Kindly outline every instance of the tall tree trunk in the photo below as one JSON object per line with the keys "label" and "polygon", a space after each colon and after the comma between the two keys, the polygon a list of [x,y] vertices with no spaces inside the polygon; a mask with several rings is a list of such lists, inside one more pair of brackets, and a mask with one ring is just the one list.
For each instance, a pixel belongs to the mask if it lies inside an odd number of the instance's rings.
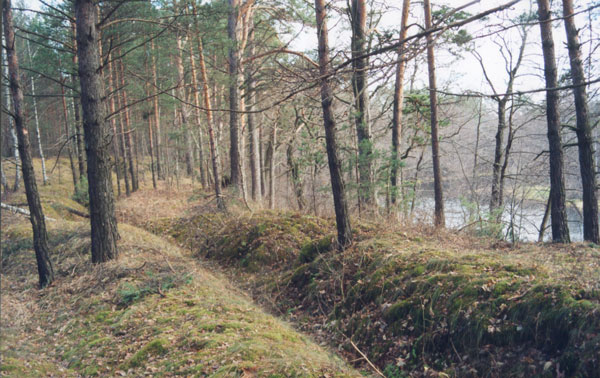
{"label": "tall tree trunk", "polygon": [[[73,89],[72,92],[72,103],[75,122],[76,147],[78,162],[79,173],[80,177],[84,177],[86,173],[85,160],[84,154],[86,153],[83,144],[83,135],[81,123],[80,110],[80,99]],[[73,45],[76,46],[76,29],[75,24],[71,21],[71,27],[73,39]],[[77,54],[75,53],[72,58],[72,62],[76,68],[78,63],[77,58]],[[73,73],[70,77],[72,86],[74,88],[76,84],[76,79]]]}
{"label": "tall tree trunk", "polygon": [[33,232],[34,248],[36,256],[40,288],[44,287],[53,281],[54,277],[53,267],[49,256],[48,239],[43,211],[37,187],[30,149],[29,136],[25,123],[23,92],[20,83],[18,58],[15,49],[15,36],[12,15],[11,0],[4,0],[3,5],[3,21],[9,76],[9,82],[13,105],[15,126],[17,131],[19,152],[21,157],[21,166]]}
{"label": "tall tree trunk", "polygon": [[[492,179],[492,184],[489,210],[491,214],[497,211],[502,207],[503,201],[503,196],[500,189],[502,185],[501,180],[501,170],[504,151],[504,133],[506,129],[506,106],[507,98],[505,97],[497,102],[498,122],[495,138],[495,146]],[[498,219],[500,217],[496,213]]]}
{"label": "tall tree trunk", "polygon": [[270,153],[266,154],[268,155],[269,185],[269,209],[275,209],[275,179],[276,181],[275,172],[275,155],[277,139],[277,120],[272,126],[270,142],[269,141]]}
{"label": "tall tree trunk", "polygon": [[220,170],[218,145],[215,140],[210,99],[211,98],[209,89],[208,80],[202,44],[202,40],[198,37],[199,66],[200,70],[203,92],[203,98],[207,121],[207,126],[211,158],[215,192],[217,207],[222,210],[225,209],[225,204],[222,196],[221,183],[221,175]]}
{"label": "tall tree trunk", "polygon": [[242,195],[242,179],[240,167],[239,134],[239,114],[240,98],[239,89],[240,83],[239,54],[239,27],[238,23],[239,17],[240,0],[228,0],[229,4],[228,25],[228,36],[230,41],[229,54],[229,77],[230,139],[230,173],[232,186],[238,195]]}
{"label": "tall tree trunk", "polygon": [[[19,151],[18,140],[13,118],[9,116],[9,130],[12,142],[12,149],[15,167],[15,178],[13,186],[12,191],[15,192],[20,188],[21,177],[20,156]],[[11,101],[10,90],[9,86],[5,86],[6,92],[5,96],[6,100],[6,109],[11,109]],[[8,66],[8,62],[5,66],[5,71],[6,77],[9,77]]]}
{"label": "tall tree trunk", "polygon": [[77,30],[77,38],[78,70],[80,79],[84,134],[86,146],[91,230],[91,240],[92,262],[98,264],[118,257],[117,242],[119,238],[115,214],[112,181],[110,170],[110,159],[107,149],[109,138],[105,117],[105,107],[101,100],[105,97],[100,68],[100,59],[98,48],[97,11],[93,0],[75,0],[75,10]]}
{"label": "tall tree trunk", "polygon": [[315,0],[316,18],[318,42],[318,49],[321,92],[321,98],[323,113],[324,125],[326,136],[326,146],[334,200],[334,204],[338,237],[337,237],[339,248],[344,249],[352,243],[352,234],[346,196],[339,158],[336,137],[336,126],[332,107],[333,97],[332,91],[330,87],[329,68],[329,60],[328,31],[326,21],[326,15],[325,0]]}
{"label": "tall tree trunk", "polygon": [[[197,144],[198,148],[198,163],[200,171],[200,179],[202,187],[205,188],[207,185],[206,173],[204,167],[204,152],[203,131],[201,125],[201,112],[200,105],[201,107],[199,92],[199,85],[196,70],[195,58],[192,45],[190,42],[190,55],[191,69],[193,88],[194,103],[195,107],[194,109],[196,121],[196,127],[198,131],[198,140]],[[196,38],[200,38],[198,34]]]}
{"label": "tall tree trunk", "polygon": [[[155,93],[153,99],[154,112],[154,116],[156,128],[156,161],[157,175],[159,180],[164,179],[163,172],[161,168],[161,136],[160,117],[159,98],[158,93]],[[154,90],[158,92],[157,72],[157,68],[154,44],[154,40],[151,41],[152,61],[152,74],[153,84],[156,89]]]}
{"label": "tall tree trunk", "polygon": [[563,12],[566,31],[572,79],[574,87],[573,92],[575,100],[578,147],[580,168],[583,192],[583,216],[584,240],[600,244],[598,217],[598,209],[597,186],[596,180],[592,133],[590,124],[585,81],[585,74],[582,63],[578,31],[575,24],[573,4],[572,0],[563,0]]}
{"label": "tall tree trunk", "polygon": [[120,77],[122,104],[123,107],[128,107],[123,110],[123,114],[125,119],[125,125],[126,129],[125,138],[127,153],[128,166],[131,180],[131,191],[134,192],[138,190],[138,179],[134,165],[134,158],[132,150],[132,134],[134,130],[131,125],[130,114],[127,92],[125,84],[124,71],[124,67],[122,59],[119,59],[118,63],[120,72]]}
{"label": "tall tree trunk", "polygon": [[[259,129],[255,123],[255,116],[252,111],[254,102],[256,102],[255,73],[255,69],[252,65],[247,68],[246,80],[247,84],[247,92],[246,97],[248,101],[247,109],[249,112],[247,116],[248,131],[250,146],[251,189],[252,199],[255,201],[261,201],[262,197],[261,178],[261,169],[259,145],[260,144]],[[249,56],[255,56],[254,29],[251,29],[249,36]]]}
{"label": "tall tree trunk", "polygon": [[[119,121],[119,131],[118,135],[119,139],[120,154],[122,159],[118,164],[123,176],[125,185],[126,196],[130,196],[131,192],[130,178],[127,167],[127,154],[125,136],[125,123],[123,110],[118,113]],[[117,90],[115,94],[117,106],[118,109],[122,109],[124,105],[122,98]],[[115,81],[115,90],[119,83],[119,73],[117,67],[115,67],[116,63],[112,65]]]}
{"label": "tall tree trunk", "polygon": [[[155,190],[157,187],[156,174],[154,152],[154,136],[152,118],[150,111],[147,115],[148,127],[148,131],[149,153],[151,161],[151,171],[153,187]],[[147,82],[145,86],[146,95],[149,99],[151,95],[150,84]],[[145,69],[147,75],[148,73],[148,65],[146,60],[145,65]],[[150,109],[152,106],[152,101],[148,100]],[[146,51],[147,54],[147,48]]]}
{"label": "tall tree trunk", "polygon": [[[434,223],[436,227],[445,227],[445,222],[442,181],[439,150],[438,122],[437,113],[437,92],[435,70],[435,64],[433,40],[433,35],[427,34],[427,57],[429,76],[429,86],[431,114],[431,132],[432,154],[434,179],[435,213]],[[427,31],[432,27],[431,14],[431,9],[429,0],[424,0],[425,27]]]}
{"label": "tall tree trunk", "polygon": [[[33,105],[35,125],[36,136],[38,151],[40,155],[41,161],[43,183],[45,186],[48,182],[48,178],[46,169],[45,158],[43,151],[40,132],[38,110],[36,96],[35,81],[32,75],[31,80],[31,86]],[[26,41],[27,50],[30,64],[31,64],[33,57],[31,52],[29,40]]]}
{"label": "tall tree trunk", "polygon": [[[110,119],[111,128],[113,133],[111,139],[113,147],[114,161],[114,165],[117,178],[117,184],[118,196],[120,196],[122,191],[121,188],[121,167],[120,163],[121,159],[119,151],[119,146],[120,136],[117,130],[116,122],[116,115],[113,115]],[[113,84],[113,73],[111,61],[111,55],[110,52],[107,59],[108,61],[107,74],[108,80],[108,93],[114,93],[115,86]],[[114,114],[115,110],[115,95],[113,95],[108,98],[109,104],[109,110],[110,114]]]}
{"label": "tall tree trunk", "polygon": [[185,143],[184,142],[185,150],[186,175],[193,177],[194,171],[194,160],[192,140],[188,123],[189,111],[187,104],[185,85],[185,81],[183,61],[184,40],[179,34],[177,37],[177,43],[178,51],[175,56],[175,60],[178,76],[177,96],[181,101],[181,108],[179,112],[180,120],[180,126],[183,132]]}
{"label": "tall tree trunk", "polygon": [[286,153],[287,159],[288,169],[290,173],[292,184],[294,192],[297,202],[299,211],[303,211],[305,206],[305,202],[303,196],[303,184],[298,161],[295,160],[294,155],[294,146],[293,148],[294,139],[288,144]]}
{"label": "tall tree trunk", "polygon": [[367,13],[365,0],[352,0],[351,7],[352,41],[352,60],[353,69],[352,82],[355,104],[354,122],[356,127],[359,156],[358,155],[359,178],[359,204],[361,208],[374,206],[374,194],[372,178],[372,165],[373,143],[371,139],[371,128],[369,116],[368,69],[368,58],[364,56],[366,52],[366,19]]}
{"label": "tall tree trunk", "polygon": [[[495,215],[498,222],[501,220],[502,211],[498,211],[503,207],[503,200],[504,174],[508,161],[510,149],[510,145],[512,142],[512,121],[506,148],[504,145],[504,135],[507,126],[506,119],[507,104],[512,95],[514,82],[522,62],[527,41],[527,30],[523,29],[521,43],[517,59],[513,67],[512,61],[508,59],[506,69],[509,74],[507,86],[504,95],[496,93],[492,82],[487,74],[485,67],[481,58],[478,58],[484,73],[484,75],[494,93],[493,99],[497,102],[498,120],[497,129],[495,139],[495,147],[492,177],[492,185],[489,210],[490,208],[490,213],[499,212]],[[510,119],[512,120],[514,101],[511,107]]]}
{"label": "tall tree trunk", "polygon": [[558,92],[552,88],[557,87],[557,71],[556,67],[549,0],[538,0],[538,15],[540,23],[542,46],[544,61],[544,71],[546,83],[546,113],[548,128],[548,134],[550,158],[550,172],[551,214],[552,236],[554,242],[565,243],[570,242],[566,211],[566,199],[564,177],[564,170],[563,151],[560,130],[559,101]]}
{"label": "tall tree trunk", "polygon": [[[400,150],[402,138],[402,119],[404,92],[404,77],[406,65],[405,52],[405,46],[403,42],[398,48],[398,61],[396,70],[393,109],[392,132],[392,150],[390,175],[391,191],[391,203],[395,205],[399,190],[399,182],[400,154]],[[403,4],[401,20],[400,35],[400,42],[407,38],[407,26],[410,4],[410,0],[403,0]]]}
{"label": "tall tree trunk", "polygon": [[[64,80],[61,76],[60,80],[61,82],[60,86],[61,88],[61,95],[63,111],[64,119],[64,128],[66,141],[65,141],[69,158],[72,174],[73,184],[75,188],[79,180],[78,173],[74,164],[73,153],[73,149],[72,147],[74,144],[71,139],[69,124],[68,113],[65,91],[64,86]],[[59,74],[62,75],[62,73]]]}

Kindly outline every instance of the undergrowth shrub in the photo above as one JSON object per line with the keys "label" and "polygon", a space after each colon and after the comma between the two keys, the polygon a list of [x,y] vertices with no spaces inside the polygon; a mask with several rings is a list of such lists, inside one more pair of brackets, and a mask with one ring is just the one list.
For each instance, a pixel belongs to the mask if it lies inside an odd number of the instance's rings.
{"label": "undergrowth shrub", "polygon": [[90,206],[89,205],[89,201],[88,182],[86,176],[81,176],[75,188],[75,190],[72,199],[77,202],[86,207]]}

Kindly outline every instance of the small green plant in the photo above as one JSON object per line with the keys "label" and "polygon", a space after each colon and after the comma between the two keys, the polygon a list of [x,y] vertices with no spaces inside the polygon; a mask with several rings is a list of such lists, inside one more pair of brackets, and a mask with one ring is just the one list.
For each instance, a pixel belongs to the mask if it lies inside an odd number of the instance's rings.
{"label": "small green plant", "polygon": [[79,181],[75,187],[75,190],[72,199],[84,206],[87,207],[89,206],[89,201],[88,182],[86,177],[82,176]]}
{"label": "small green plant", "polygon": [[390,364],[388,364],[385,368],[383,372],[383,375],[387,378],[403,378],[407,376],[398,366]]}

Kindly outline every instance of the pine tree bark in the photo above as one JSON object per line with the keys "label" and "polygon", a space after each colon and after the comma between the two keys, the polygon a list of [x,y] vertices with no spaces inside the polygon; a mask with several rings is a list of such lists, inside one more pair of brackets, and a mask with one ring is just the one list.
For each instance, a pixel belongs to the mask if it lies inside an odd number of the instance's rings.
{"label": "pine tree bark", "polygon": [[[398,61],[396,70],[393,108],[392,131],[392,150],[390,175],[391,193],[391,203],[395,205],[399,191],[399,185],[400,151],[402,136],[402,118],[404,94],[404,78],[406,65],[405,52],[405,47],[403,43],[398,47]],[[403,0],[403,4],[400,31],[400,41],[406,39],[408,30],[407,26],[410,4],[410,0]]]}
{"label": "pine tree bark", "polygon": [[[80,177],[84,177],[86,173],[85,160],[84,154],[85,154],[83,143],[83,136],[81,123],[80,110],[80,99],[78,95],[73,90],[72,93],[73,96],[72,101],[73,111],[75,120],[76,146],[78,161],[79,173]],[[71,26],[73,38],[73,43],[76,47],[76,28],[74,23],[71,23]],[[75,75],[73,73],[70,77],[72,86],[75,87],[76,83]],[[72,59],[73,65],[76,67],[78,63],[77,60],[77,55],[75,52]]]}
{"label": "pine tree bark", "polygon": [[9,75],[9,83],[12,100],[15,127],[17,132],[18,146],[21,159],[21,167],[33,232],[34,249],[36,257],[40,287],[45,287],[53,281],[54,277],[53,267],[49,255],[48,240],[44,216],[35,177],[31,154],[28,131],[25,123],[24,106],[24,98],[19,76],[19,66],[17,54],[15,50],[15,37],[11,5],[11,0],[5,0],[2,7],[5,42]]}
{"label": "pine tree bark", "polygon": [[[161,165],[161,133],[159,99],[158,93],[155,93],[153,98],[154,114],[155,123],[156,129],[156,165],[157,175],[159,180],[164,179],[163,172]],[[154,44],[154,40],[151,41],[152,61],[152,76],[154,87],[157,88],[156,91],[158,91],[157,73],[157,68]]]}
{"label": "pine tree bark", "polygon": [[[432,153],[434,180],[435,214],[434,223],[436,227],[445,227],[445,220],[443,196],[443,191],[439,150],[438,122],[437,105],[437,91],[435,71],[435,64],[433,40],[433,35],[427,34],[427,58],[429,77],[430,110],[431,116],[431,135]],[[430,0],[424,0],[425,27],[428,31],[432,26]]]}
{"label": "pine tree bark", "polygon": [[[15,167],[15,178],[13,186],[11,191],[16,192],[20,188],[21,174],[20,160],[17,134],[15,128],[13,117],[9,117],[9,130],[12,143],[12,148],[13,156]],[[9,86],[5,86],[6,109],[11,109],[11,97],[10,90]],[[4,66],[5,76],[9,78],[8,61]],[[3,56],[3,62],[7,59]]]}
{"label": "pine tree bark", "polygon": [[229,5],[228,24],[228,36],[230,41],[229,54],[229,106],[230,110],[229,114],[230,128],[230,170],[231,182],[234,190],[240,196],[243,190],[240,166],[239,133],[239,116],[240,98],[239,89],[240,83],[239,54],[239,27],[238,23],[239,17],[240,0],[228,0]]}
{"label": "pine tree bark", "polygon": [[365,0],[352,0],[351,7],[352,45],[352,64],[353,68],[352,83],[355,105],[354,103],[355,112],[353,116],[357,134],[358,151],[359,185],[358,195],[360,208],[371,207],[374,203],[374,194],[372,178],[372,167],[373,143],[371,139],[371,127],[369,117],[369,104],[368,81],[367,77],[368,71],[368,58],[364,56],[366,52],[366,18],[367,12]]}
{"label": "pine tree bark", "polygon": [[189,176],[193,176],[194,172],[194,158],[192,141],[189,124],[188,126],[189,109],[186,103],[185,78],[184,74],[183,57],[184,42],[182,37],[178,34],[177,39],[178,52],[175,56],[175,62],[177,70],[178,78],[177,96],[181,101],[181,108],[179,112],[180,122],[180,128],[182,129],[184,137],[185,152],[186,174]]}
{"label": "pine tree bark", "polygon": [[70,133],[67,104],[66,101],[66,96],[63,82],[64,78],[60,78],[61,84],[60,83],[61,91],[61,96],[63,112],[64,119],[64,123],[65,141],[71,168],[73,184],[75,188],[79,181],[78,171],[75,166],[73,156],[73,150],[72,146],[74,145]]}
{"label": "pine tree bark", "polygon": [[[247,115],[248,132],[250,145],[250,159],[251,181],[251,193],[253,201],[262,201],[260,158],[259,146],[260,142],[259,135],[259,130],[255,122],[255,116],[252,111],[254,102],[256,102],[255,73],[255,68],[251,64],[246,71],[247,92],[246,96],[248,100],[247,110],[249,111]],[[255,56],[254,30],[252,29],[249,34],[248,41],[249,39],[249,56]]]}
{"label": "pine tree bark", "polygon": [[325,0],[315,0],[316,19],[318,42],[319,70],[320,74],[321,100],[326,138],[326,145],[332,188],[336,218],[337,232],[337,239],[339,248],[344,249],[352,243],[352,234],[344,183],[341,170],[341,166],[338,155],[338,150],[336,136],[336,125],[332,107],[333,99],[332,91],[330,87],[329,68],[329,57],[328,34],[326,19],[326,13]]}
{"label": "pine tree bark", "polygon": [[[122,191],[121,188],[121,175],[119,145],[119,134],[117,130],[116,121],[116,115],[113,115],[110,119],[110,123],[112,132],[111,141],[113,146],[114,166],[117,178],[117,184],[118,196],[121,196]],[[110,51],[107,58],[108,62],[107,67],[108,92],[112,94],[114,90],[113,77],[113,73],[111,61],[111,54]],[[109,105],[109,110],[110,114],[114,114],[115,110],[115,95],[108,97]]]}
{"label": "pine tree bark", "polygon": [[[128,107],[122,111],[123,113],[125,121],[126,132],[124,136],[125,138],[125,144],[127,151],[127,157],[128,165],[131,181],[131,192],[137,191],[139,186],[138,179],[135,169],[134,161],[134,157],[132,149],[132,133],[136,131],[132,128],[132,124],[130,118],[130,111]],[[122,59],[119,59],[118,64],[120,73],[119,78],[120,76],[122,106],[127,106],[129,105],[127,92],[125,84],[124,71],[124,65]]]}
{"label": "pine tree bark", "polygon": [[222,210],[226,209],[222,194],[219,155],[218,145],[215,140],[210,99],[211,98],[209,89],[207,71],[204,57],[202,41],[200,37],[198,37],[198,43],[199,65],[202,83],[204,107],[206,110],[207,126],[213,175],[215,192],[217,207]]}
{"label": "pine tree bark", "polygon": [[[194,109],[196,121],[196,127],[198,131],[198,141],[197,145],[198,149],[198,164],[200,172],[201,185],[204,189],[207,185],[206,173],[204,166],[204,150],[203,131],[201,125],[202,122],[201,117],[201,111],[200,107],[201,105],[199,93],[199,85],[197,76],[195,59],[192,45],[190,42],[190,60],[193,88],[194,103],[195,107]],[[200,38],[198,34],[197,38]]]}
{"label": "pine tree bark", "polygon": [[546,111],[550,159],[550,179],[552,236],[553,242],[566,243],[570,242],[566,211],[566,198],[564,178],[564,168],[563,151],[560,130],[559,100],[558,91],[551,89],[557,87],[557,72],[553,40],[549,0],[538,0],[538,13],[544,61],[544,73],[546,84]]}
{"label": "pine tree bark", "polygon": [[[115,136],[117,136],[119,141],[120,155],[123,159],[117,162],[118,169],[121,170],[125,185],[126,196],[130,196],[131,192],[130,178],[127,167],[127,154],[125,138],[125,129],[124,125],[125,123],[123,110],[118,113],[118,121],[119,129]],[[112,64],[109,60],[109,72],[111,67],[113,72],[109,75],[114,75],[115,88],[111,86],[113,90],[116,90],[116,86],[119,82],[119,73],[116,67],[115,68],[116,63]],[[121,97],[118,91],[114,95],[116,99],[117,108],[122,109],[124,105]]]}
{"label": "pine tree bark", "polygon": [[[151,161],[151,171],[153,187],[155,189],[157,189],[156,172],[155,166],[154,149],[154,139],[153,124],[151,114],[147,114],[148,129],[148,133],[149,153]],[[146,95],[149,99],[151,95],[150,84],[147,82],[145,86]],[[148,73],[148,66],[146,60],[145,65],[145,69],[147,75]],[[150,99],[149,102],[150,108],[152,107],[152,103]]]}
{"label": "pine tree bark", "polygon": [[[37,145],[41,160],[43,184],[47,186],[48,178],[46,169],[45,158],[42,146],[40,130],[39,125],[39,119],[37,103],[36,97],[35,82],[33,75],[30,80],[31,82],[31,86],[33,105],[35,125],[36,137]],[[33,57],[31,52],[29,40],[26,40],[27,49],[30,65]]]}
{"label": "pine tree bark", "polygon": [[572,78],[576,112],[576,133],[578,141],[579,162],[583,189],[583,217],[584,239],[600,245],[600,239],[598,219],[598,203],[592,132],[590,123],[585,82],[585,75],[582,62],[578,32],[574,19],[573,0],[563,0],[563,13],[566,32]]}
{"label": "pine tree bark", "polygon": [[98,50],[97,10],[93,0],[76,0],[74,4],[77,30],[77,39],[78,69],[80,80],[84,135],[86,147],[90,213],[92,262],[98,264],[118,257],[117,241],[119,238],[115,214],[111,172],[110,171],[110,157],[107,150],[110,140],[105,118],[105,108],[102,101],[105,96],[100,69],[100,56]]}

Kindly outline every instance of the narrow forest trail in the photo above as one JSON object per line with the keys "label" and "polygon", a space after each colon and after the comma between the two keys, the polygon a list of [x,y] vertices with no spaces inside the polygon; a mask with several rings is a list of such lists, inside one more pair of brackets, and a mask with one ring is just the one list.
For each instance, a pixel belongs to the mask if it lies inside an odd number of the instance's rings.
{"label": "narrow forest trail", "polygon": [[[355,221],[356,242],[343,255],[331,250],[336,228],[332,220],[292,212],[272,211],[251,212],[230,202],[228,213],[218,212],[209,195],[184,182],[177,188],[143,189],[117,201],[121,255],[117,261],[91,266],[89,258],[89,223],[75,214],[86,210],[68,196],[70,182],[40,187],[46,214],[59,221],[47,223],[58,280],[48,289],[37,291],[30,225],[24,216],[2,212],[2,373],[11,376],[137,376],[148,375],[247,376],[356,376],[360,374],[326,350],[327,345],[365,371],[371,371],[357,349],[388,376],[510,376],[559,374],[596,376],[600,362],[600,300],[597,278],[600,273],[599,250],[580,243],[569,246],[526,244],[516,247],[483,239],[424,229]],[[23,194],[11,196],[9,203],[22,206]]]}
{"label": "narrow forest trail", "polygon": [[[159,237],[125,222],[120,223],[119,260],[92,266],[89,255],[90,239],[88,222],[65,209],[86,210],[66,196],[60,187],[42,187],[42,202],[56,220],[48,223],[50,243],[57,279],[51,286],[41,291],[36,286],[35,263],[29,221],[24,216],[2,211],[2,337],[0,373],[4,376],[175,376],[253,377],[258,376],[305,376],[309,377],[362,376],[337,357],[285,323],[266,313],[220,273],[210,271],[203,262],[190,256],[189,252]],[[8,198],[15,205],[21,202],[21,193]],[[144,191],[135,195],[144,198]]]}
{"label": "narrow forest trail", "polygon": [[369,370],[361,351],[387,376],[482,376],[540,376],[559,374],[597,376],[600,369],[600,291],[597,278],[600,274],[600,254],[597,248],[585,244],[559,245],[526,243],[516,246],[492,240],[432,230],[422,226],[391,225],[378,222],[355,222],[356,241],[341,255],[330,248],[335,237],[335,225],[332,220],[292,212],[272,211],[249,211],[241,205],[227,213],[218,212],[207,194],[183,186],[178,190],[138,192],[119,204],[118,213],[121,221],[132,223],[175,242],[214,270],[223,272],[235,284],[272,313],[293,323],[320,343],[334,347],[347,360]]}

